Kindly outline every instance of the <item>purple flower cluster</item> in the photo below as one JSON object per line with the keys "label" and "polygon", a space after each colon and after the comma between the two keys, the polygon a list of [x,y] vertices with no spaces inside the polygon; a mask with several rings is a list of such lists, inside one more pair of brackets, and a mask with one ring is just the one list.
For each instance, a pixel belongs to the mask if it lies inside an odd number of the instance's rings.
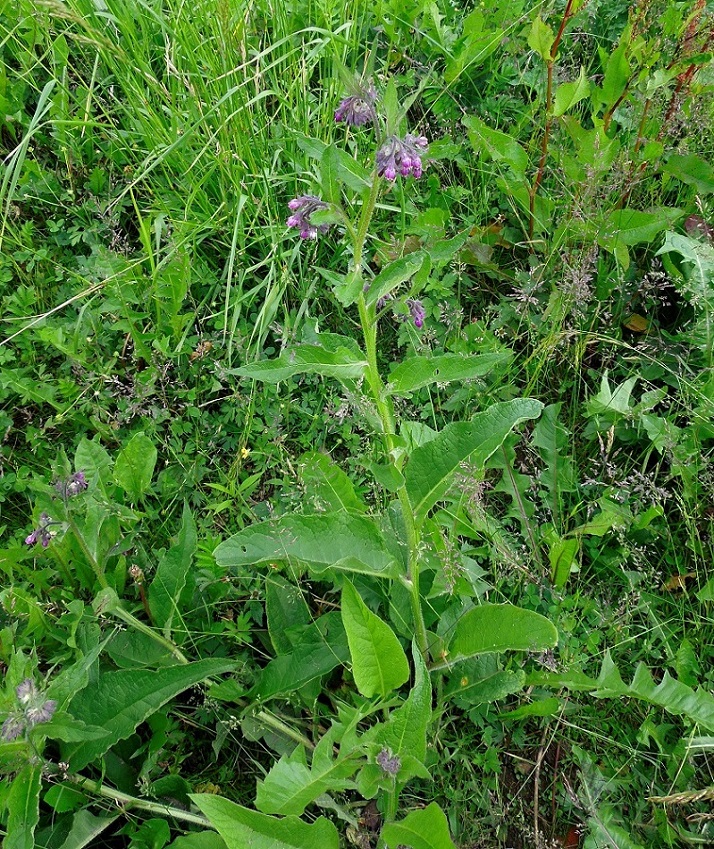
{"label": "purple flower cluster", "polygon": [[425,137],[407,133],[403,140],[391,135],[376,154],[377,173],[390,181],[395,180],[397,173],[405,177],[411,175],[417,179],[421,176],[423,168],[422,157],[428,153],[428,143]]}
{"label": "purple flower cluster", "polygon": [[425,309],[421,301],[412,299],[407,299],[406,303],[408,307],[415,326],[416,328],[421,329],[423,326],[426,313],[425,314]]}
{"label": "purple flower cluster", "polygon": [[39,541],[43,548],[47,548],[51,540],[52,534],[48,527],[54,523],[47,513],[42,513],[40,517],[40,522],[37,528],[33,530],[31,534],[26,537],[25,542],[28,546],[33,546]]}
{"label": "purple flower cluster", "polygon": [[378,754],[376,758],[377,763],[386,774],[394,778],[398,773],[401,767],[401,761],[399,757],[394,755],[387,749],[383,748]]}
{"label": "purple flower cluster", "polygon": [[298,228],[302,239],[316,239],[319,232],[324,235],[329,229],[331,224],[323,224],[315,225],[311,223],[310,218],[315,212],[328,209],[329,205],[316,196],[304,195],[289,201],[288,206],[293,213],[286,221],[287,227]]}
{"label": "purple flower cluster", "polygon": [[353,94],[343,99],[338,106],[334,114],[335,121],[347,123],[347,125],[358,126],[376,122],[377,116],[375,105],[377,98],[377,93],[375,88],[370,84],[361,88]]}
{"label": "purple flower cluster", "polygon": [[88,484],[84,471],[78,471],[69,477],[66,481],[62,480],[57,481],[55,487],[63,499],[70,498],[77,495],[88,488]]}
{"label": "purple flower cluster", "polygon": [[0,731],[0,738],[6,741],[16,740],[25,730],[50,720],[56,711],[57,704],[56,700],[45,700],[44,695],[39,691],[31,678],[25,678],[16,688],[16,697],[21,708],[8,716]]}

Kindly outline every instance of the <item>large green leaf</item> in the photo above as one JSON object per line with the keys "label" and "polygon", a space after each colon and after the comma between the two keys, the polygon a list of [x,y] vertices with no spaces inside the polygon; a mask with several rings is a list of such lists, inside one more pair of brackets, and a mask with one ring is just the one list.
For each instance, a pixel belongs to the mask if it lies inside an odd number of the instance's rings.
{"label": "large green leaf", "polygon": [[497,450],[514,427],[519,423],[538,416],[543,407],[542,403],[533,399],[516,399],[494,405],[467,422],[459,422],[448,425],[434,438],[414,451],[405,470],[407,492],[418,523],[427,513],[444,495],[448,489],[453,474],[467,457],[476,467],[482,467],[493,453]]}
{"label": "large green leaf", "polygon": [[380,837],[382,842],[391,847],[401,845],[418,849],[456,849],[449,832],[447,817],[437,803],[432,802],[425,808],[411,812],[403,820],[386,824],[383,828]]}
{"label": "large green leaf", "polygon": [[349,650],[345,633],[339,613],[331,612],[324,615],[311,624],[289,653],[278,656],[268,663],[249,695],[254,698],[267,699],[279,694],[293,693],[301,687],[331,672],[336,667],[349,661]]}
{"label": "large green leaf", "polygon": [[31,763],[24,766],[13,780],[5,800],[6,807],[8,814],[6,835],[3,842],[3,849],[34,849],[35,844],[34,837],[35,830],[39,820],[39,800],[41,787],[42,767],[40,763]]}
{"label": "large green leaf", "polygon": [[216,548],[214,555],[219,565],[229,567],[249,566],[259,563],[283,562],[307,564],[313,572],[320,574],[332,568],[394,578],[397,574],[397,565],[375,523],[366,517],[341,512],[312,515],[292,515],[266,521],[249,527],[231,537]]}
{"label": "large green leaf", "polygon": [[574,81],[561,83],[556,89],[553,107],[553,113],[555,117],[562,116],[571,108],[586,97],[587,97],[590,91],[590,84],[585,74],[585,69],[581,67],[578,79]]}
{"label": "large green leaf", "polygon": [[264,813],[301,816],[306,807],[326,792],[340,792],[355,787],[350,778],[359,765],[355,759],[334,754],[336,730],[333,726],[321,739],[313,752],[311,764],[308,768],[304,746],[299,746],[290,756],[283,756],[272,768],[264,780],[259,782],[257,788],[256,807]]}
{"label": "large green leaf", "polygon": [[407,659],[399,641],[389,625],[369,610],[357,591],[349,581],[345,580],[342,594],[341,605],[342,618],[347,636],[352,662],[355,684],[360,693],[368,698],[378,695],[385,697],[405,682],[409,677],[409,667]]}
{"label": "large green leaf", "polygon": [[294,816],[278,818],[245,808],[225,798],[210,794],[192,794],[191,799],[209,820],[225,841],[228,849],[319,849],[339,849],[339,837],[336,827],[327,819],[320,817],[313,823],[309,824]]}
{"label": "large green leaf", "polygon": [[373,304],[414,275],[421,267],[425,258],[424,251],[416,251],[394,261],[381,270],[372,282],[366,295],[365,300],[367,304]]}
{"label": "large green leaf", "polygon": [[166,638],[170,637],[174,615],[178,612],[178,605],[181,594],[185,588],[187,576],[193,560],[197,545],[196,525],[188,504],[184,503],[182,522],[177,541],[162,558],[157,567],[155,576],[149,588],[149,602],[155,625],[163,628]]}
{"label": "large green leaf", "polygon": [[523,177],[529,165],[528,155],[525,150],[515,138],[503,132],[493,129],[475,115],[464,117],[463,122],[468,131],[469,139],[476,152],[486,156],[496,162],[504,162],[517,175]]}
{"label": "large green leaf", "polygon": [[687,155],[671,155],[662,169],[663,172],[670,174],[679,180],[695,187],[698,194],[714,193],[714,166],[704,159],[694,154]]}
{"label": "large green leaf", "polygon": [[155,670],[123,670],[101,674],[71,701],[69,711],[75,718],[88,724],[105,728],[109,734],[105,738],[88,740],[63,746],[63,760],[69,761],[73,771],[78,771],[106,752],[113,744],[131,735],[137,726],[176,695],[208,677],[229,671],[236,666],[232,661],[207,659],[192,663]]}
{"label": "large green leaf", "polygon": [[342,347],[330,351],[319,345],[305,344],[296,346],[286,351],[275,359],[256,362],[231,370],[232,373],[242,377],[273,383],[285,380],[297,374],[314,374],[341,379],[357,379],[363,377],[368,363],[348,347]]}
{"label": "large green leaf", "polygon": [[96,816],[85,808],[76,812],[73,816],[69,832],[59,849],[81,849],[92,844],[97,845],[96,841],[102,833],[118,819],[118,815],[110,816]]}
{"label": "large green leaf", "polygon": [[681,209],[664,207],[660,207],[655,211],[643,211],[627,208],[616,210],[609,213],[603,224],[598,240],[599,244],[608,251],[612,251],[618,245],[630,246],[653,241],[659,233],[669,228],[671,224],[681,217],[683,213]]}
{"label": "large green leaf", "polygon": [[401,757],[411,755],[424,762],[426,755],[427,742],[426,733],[432,714],[432,694],[430,677],[422,655],[417,646],[413,644],[412,649],[415,671],[414,685],[404,705],[390,713],[388,721],[380,727],[375,736],[376,741],[390,749],[392,753]]}
{"label": "large green leaf", "polygon": [[474,608],[459,619],[449,648],[451,659],[493,652],[501,652],[510,650],[531,651],[541,651],[556,645],[558,640],[557,628],[545,617],[535,612],[507,604],[493,604],[487,603]]}
{"label": "large green leaf", "polygon": [[141,431],[134,435],[117,456],[114,467],[114,477],[116,481],[125,491],[132,502],[140,500],[149,488],[157,459],[157,451],[151,440]]}
{"label": "large green leaf", "polygon": [[507,362],[512,356],[511,351],[467,356],[451,353],[433,357],[417,356],[406,359],[390,373],[387,388],[388,394],[395,395],[407,394],[415,390],[433,383],[446,383],[472,379],[486,374],[494,368]]}
{"label": "large green leaf", "polygon": [[305,489],[305,500],[312,500],[316,509],[323,511],[344,511],[360,513],[366,512],[366,505],[356,494],[351,479],[329,456],[318,451],[305,453],[299,460],[299,474]]}
{"label": "large green leaf", "polygon": [[287,654],[293,649],[294,643],[288,632],[289,629],[309,625],[312,617],[308,606],[300,589],[286,581],[280,575],[267,575],[266,580],[265,601],[268,632],[275,651],[279,654]]}

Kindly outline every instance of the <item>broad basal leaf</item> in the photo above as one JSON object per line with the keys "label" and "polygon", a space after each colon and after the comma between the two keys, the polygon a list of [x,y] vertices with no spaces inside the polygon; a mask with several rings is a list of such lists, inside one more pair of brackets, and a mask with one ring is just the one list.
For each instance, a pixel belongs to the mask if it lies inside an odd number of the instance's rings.
{"label": "broad basal leaf", "polygon": [[280,575],[267,575],[266,580],[265,597],[267,625],[269,634],[275,651],[279,654],[289,653],[294,648],[294,642],[287,632],[300,626],[308,626],[311,620],[311,613],[302,593],[299,588],[287,582]]}
{"label": "broad basal leaf", "polygon": [[69,761],[73,771],[78,771],[106,752],[114,743],[131,735],[137,726],[176,695],[210,676],[221,674],[233,669],[235,665],[232,661],[207,659],[202,661],[155,670],[124,670],[102,674],[71,701],[68,712],[77,719],[89,725],[102,727],[109,733],[105,738],[88,740],[63,746],[63,760]]}
{"label": "broad basal leaf", "polygon": [[448,425],[433,439],[415,450],[411,456],[405,472],[407,492],[418,522],[422,520],[430,509],[444,496],[450,484],[452,475],[467,457],[477,467],[482,467],[491,455],[498,449],[512,429],[520,422],[538,417],[543,407],[542,403],[533,399],[516,399],[496,404],[467,422],[459,422]]}
{"label": "broad basal leaf", "polygon": [[284,353],[277,359],[257,362],[231,371],[240,376],[271,383],[285,380],[297,374],[318,374],[329,377],[355,379],[363,376],[367,366],[366,360],[357,359],[347,348],[332,352],[313,345],[299,345]]}
{"label": "broad basal leaf", "polygon": [[368,698],[378,695],[385,697],[405,682],[409,677],[409,668],[406,656],[396,636],[388,624],[382,620],[368,608],[356,590],[349,581],[345,580],[341,599],[342,616],[351,655],[355,683],[360,693]]}
{"label": "broad basal leaf", "polygon": [[326,792],[340,792],[354,787],[354,782],[349,780],[359,765],[356,759],[333,754],[336,732],[334,727],[323,736],[312,754],[312,764],[308,767],[304,748],[300,745],[290,756],[283,756],[272,768],[264,780],[259,782],[257,787],[256,806],[262,813],[300,816],[308,805]]}
{"label": "broad basal leaf", "polygon": [[407,358],[390,373],[387,388],[388,394],[395,395],[407,394],[415,390],[433,383],[441,383],[445,384],[455,381],[469,380],[486,374],[494,368],[507,362],[512,356],[511,352],[503,352],[466,356],[459,354],[447,354],[431,357],[418,356]]}
{"label": "broad basal leaf", "polygon": [[380,838],[388,847],[395,847],[401,845],[417,849],[456,849],[449,832],[447,817],[437,803],[433,802],[425,808],[411,812],[401,821],[389,823],[383,827]]}
{"label": "broad basal leaf", "polygon": [[449,649],[451,659],[492,652],[502,652],[510,650],[531,651],[542,651],[556,645],[558,640],[557,628],[543,616],[535,612],[507,604],[486,604],[472,609],[458,620]]}
{"label": "broad basal leaf", "polygon": [[157,458],[157,451],[150,439],[141,432],[133,436],[117,456],[114,467],[114,478],[132,502],[139,501],[149,488]]}
{"label": "broad basal leaf", "polygon": [[149,588],[148,598],[155,625],[163,628],[166,638],[170,637],[173,619],[178,610],[179,599],[185,587],[187,577],[197,545],[196,525],[187,503],[184,503],[182,522],[177,541],[162,558],[157,567],[155,576]]}
{"label": "broad basal leaf", "polygon": [[5,798],[5,803],[8,816],[5,837],[3,843],[3,849],[35,849],[34,835],[39,819],[39,801],[41,786],[42,766],[39,762],[25,765],[15,777],[12,782]]}
{"label": "broad basal leaf", "polygon": [[347,474],[325,454],[318,451],[305,453],[299,460],[299,475],[305,487],[305,498],[312,501],[315,510],[332,512],[344,511],[360,513],[366,513],[366,505],[356,494],[352,482]]}
{"label": "broad basal leaf", "polygon": [[339,849],[339,839],[336,827],[327,819],[320,817],[313,823],[309,824],[294,816],[278,818],[242,807],[222,797],[209,794],[192,794],[191,799],[208,819],[225,841],[227,849],[319,849]]}
{"label": "broad basal leaf", "polygon": [[214,555],[220,566],[235,567],[274,562],[305,563],[314,573],[320,574],[332,568],[394,578],[397,573],[397,565],[375,523],[365,517],[341,512],[312,515],[291,515],[253,525],[234,535],[216,548]]}
{"label": "broad basal leaf", "polygon": [[279,694],[292,693],[301,687],[329,673],[336,667],[349,661],[349,650],[345,633],[340,616],[337,612],[331,612],[322,616],[307,627],[290,652],[275,658],[267,664],[249,695],[254,698],[267,699]]}

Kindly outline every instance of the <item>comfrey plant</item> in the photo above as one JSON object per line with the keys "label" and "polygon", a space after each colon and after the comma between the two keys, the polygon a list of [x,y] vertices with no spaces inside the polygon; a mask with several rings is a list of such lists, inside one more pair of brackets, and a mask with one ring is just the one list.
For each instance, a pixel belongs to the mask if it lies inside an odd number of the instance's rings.
{"label": "comfrey plant", "polygon": [[[305,239],[346,238],[352,264],[341,274],[321,269],[341,306],[355,309],[361,329],[361,343],[340,334],[315,332],[274,360],[256,362],[234,370],[241,377],[267,382],[283,381],[300,374],[317,374],[341,381],[347,396],[354,398],[381,446],[381,460],[362,462],[386,493],[387,509],[381,513],[368,506],[356,493],[348,476],[325,455],[316,451],[302,458],[301,475],[307,498],[300,513],[277,516],[249,527],[219,545],[214,554],[220,566],[240,570],[265,564],[267,627],[276,654],[246,696],[252,704],[285,697],[313,707],[324,677],[340,666],[349,667],[356,692],[343,689],[330,728],[316,744],[309,739],[279,760],[258,787],[256,813],[213,795],[191,797],[228,841],[233,829],[287,837],[297,845],[338,846],[337,829],[323,817],[309,825],[298,818],[312,804],[332,806],[357,831],[360,823],[328,794],[356,791],[369,800],[376,797],[384,818],[379,845],[412,844],[410,834],[425,835],[424,846],[452,846],[445,814],[435,802],[396,821],[400,792],[413,777],[428,778],[427,730],[432,720],[432,676],[469,682],[482,702],[498,696],[484,682],[495,674],[508,682],[500,695],[522,688],[526,676],[501,669],[499,657],[502,652],[543,650],[557,643],[554,625],[533,611],[486,602],[478,568],[453,542],[437,504],[452,497],[454,478],[465,461],[480,470],[520,423],[538,417],[543,405],[534,399],[508,399],[437,431],[397,415],[394,402],[436,382],[442,385],[477,378],[509,361],[509,352],[468,355],[409,356],[384,376],[378,361],[379,324],[388,307],[420,331],[429,320],[419,295],[464,244],[465,235],[426,245],[387,264],[375,275],[366,260],[380,199],[400,180],[417,181],[430,164],[428,139],[403,129],[406,110],[400,107],[395,86],[390,83],[381,102],[372,83],[356,88],[337,107],[334,118],[356,132],[376,134],[370,170],[337,146],[310,140],[309,152],[318,162],[322,180],[319,191],[290,200],[287,225]],[[332,584],[340,594],[340,609],[314,618],[304,596],[304,576]],[[437,691],[442,699],[454,690],[440,681]],[[405,697],[399,692],[411,677],[412,687]]]}

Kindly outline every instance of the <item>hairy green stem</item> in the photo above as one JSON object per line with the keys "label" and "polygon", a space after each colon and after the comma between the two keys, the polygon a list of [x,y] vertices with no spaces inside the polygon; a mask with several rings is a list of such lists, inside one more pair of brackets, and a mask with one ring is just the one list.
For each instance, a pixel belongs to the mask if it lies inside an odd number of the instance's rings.
{"label": "hairy green stem", "polygon": [[[360,291],[357,301],[367,360],[367,383],[376,406],[381,424],[385,449],[390,463],[400,472],[404,462],[404,457],[396,456],[396,427],[392,402],[386,395],[377,360],[377,322],[375,305],[366,303],[364,292]],[[428,643],[420,596],[419,565],[419,534],[405,487],[403,485],[396,491],[402,510],[407,539],[408,552],[406,584],[409,590],[412,613],[414,621],[417,643],[426,661],[428,649]],[[363,249],[376,203],[379,186],[379,178],[375,172],[369,195],[362,209],[354,242],[354,257],[353,280],[361,278]]]}
{"label": "hairy green stem", "polygon": [[120,807],[124,809],[135,809],[142,810],[158,815],[171,817],[175,819],[203,826],[208,829],[214,828],[210,821],[204,817],[179,808],[135,797],[80,775],[71,775],[68,780],[73,784],[91,793],[113,801]]}
{"label": "hairy green stem", "polygon": [[68,524],[88,562],[94,572],[99,584],[103,589],[109,586],[103,570],[90,550],[82,533],[68,510],[66,512]]}

